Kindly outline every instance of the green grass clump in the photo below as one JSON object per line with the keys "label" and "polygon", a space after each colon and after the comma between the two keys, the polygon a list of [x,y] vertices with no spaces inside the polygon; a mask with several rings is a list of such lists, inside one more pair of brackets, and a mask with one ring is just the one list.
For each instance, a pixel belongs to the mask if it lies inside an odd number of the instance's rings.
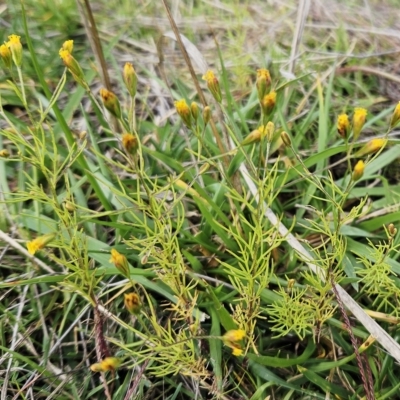
{"label": "green grass clump", "polygon": [[[336,285],[342,284],[360,306],[397,340],[399,281],[398,187],[383,171],[397,158],[399,145],[393,134],[400,119],[400,107],[384,108],[378,114],[339,102],[336,96],[348,82],[322,79],[304,71],[298,79],[280,79],[275,68],[254,71],[246,96],[235,96],[235,90],[245,85],[245,79],[236,87],[221,55],[220,72],[204,71],[189,82],[175,79],[167,105],[171,111],[162,127],[156,120],[157,105],[146,95],[148,78],[157,79],[140,65],[125,64],[114,78],[114,89],[97,87],[95,70],[86,68],[81,49],[72,41],[59,40],[57,59],[66,66],[54,83],[34,46],[24,14],[23,46],[18,36],[11,36],[0,49],[4,77],[0,102],[0,132],[1,240],[7,243],[0,268],[1,278],[0,356],[2,361],[1,385],[6,396],[67,399],[190,398],[339,398],[396,398],[398,367],[391,354],[386,354],[362,324],[349,320]],[[313,88],[305,95],[299,84]],[[340,50],[348,42],[342,37],[338,44]],[[374,138],[363,137],[368,130],[373,132]],[[13,107],[24,111],[20,116]]]}

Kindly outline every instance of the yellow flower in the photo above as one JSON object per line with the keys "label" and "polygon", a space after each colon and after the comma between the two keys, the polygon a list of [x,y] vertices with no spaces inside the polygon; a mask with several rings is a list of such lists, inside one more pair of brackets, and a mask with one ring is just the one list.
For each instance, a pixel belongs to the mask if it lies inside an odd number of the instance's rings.
{"label": "yellow flower", "polygon": [[81,84],[83,84],[84,78],[83,72],[79,64],[75,58],[73,57],[69,51],[63,48],[62,47],[59,51],[59,55],[61,59],[62,59],[64,64],[71,73],[76,81]]}
{"label": "yellow flower", "polygon": [[192,115],[191,110],[187,104],[185,99],[180,99],[182,100],[175,101],[174,104],[177,112],[179,116],[180,116],[186,127],[191,128],[192,124]]}
{"label": "yellow flower", "polygon": [[257,72],[256,86],[259,100],[261,101],[262,100],[269,89],[271,85],[271,77],[269,71],[266,69],[258,69]]}
{"label": "yellow flower", "polygon": [[12,56],[12,58],[14,62],[17,67],[20,67],[22,63],[22,45],[20,41],[20,37],[14,34],[9,36],[9,40],[6,44],[9,49],[10,49]]}
{"label": "yellow flower", "polygon": [[103,103],[106,109],[113,115],[117,118],[120,119],[122,115],[119,101],[116,95],[112,92],[104,88],[103,88],[101,89],[100,90],[100,95]]}
{"label": "yellow flower", "polygon": [[241,143],[242,146],[244,146],[257,142],[259,142],[261,139],[262,132],[260,131],[260,127],[250,132],[250,133]]}
{"label": "yellow flower", "polygon": [[276,98],[277,94],[275,91],[271,91],[269,94],[265,95],[261,101],[261,107],[262,111],[265,116],[269,116],[274,108],[276,103]]}
{"label": "yellow flower", "polygon": [[138,146],[138,141],[135,135],[128,133],[124,133],[122,136],[122,144],[128,153],[135,154],[137,150]]}
{"label": "yellow flower", "polygon": [[31,241],[27,242],[27,248],[29,253],[33,255],[39,250],[43,248],[50,242],[54,239],[56,235],[55,233],[51,233],[51,234],[42,235]]}
{"label": "yellow flower", "polygon": [[244,330],[240,329],[238,330],[232,330],[228,331],[223,335],[223,339],[230,342],[236,342],[242,340],[246,335]]}
{"label": "yellow flower", "polygon": [[120,253],[115,249],[111,249],[111,257],[109,261],[109,262],[114,264],[115,266],[125,277],[129,277],[129,265],[126,257]]}
{"label": "yellow flower", "polygon": [[395,108],[391,119],[390,126],[391,129],[395,127],[398,123],[400,120],[400,101],[399,101]]}
{"label": "yellow flower", "polygon": [[363,175],[365,167],[365,165],[363,161],[361,160],[359,160],[355,166],[353,172],[352,176],[352,180],[355,182],[359,180]]}
{"label": "yellow flower", "polygon": [[373,139],[366,143],[354,156],[358,157],[370,154],[375,152],[379,150],[386,144],[387,140],[380,138],[376,138],[378,139]]}
{"label": "yellow flower", "polygon": [[123,79],[126,87],[131,97],[135,97],[137,89],[137,76],[133,66],[131,63],[127,62],[124,66],[123,73]]}
{"label": "yellow flower", "polygon": [[73,45],[74,41],[72,40],[68,40],[64,42],[62,46],[62,49],[68,51],[71,55],[73,50]]}
{"label": "yellow flower", "polygon": [[365,123],[367,114],[367,110],[363,108],[355,108],[353,118],[353,140],[357,140],[363,127]]}
{"label": "yellow flower", "polygon": [[2,59],[5,65],[8,69],[11,69],[12,65],[12,55],[10,50],[5,43],[0,46],[0,56]]}
{"label": "yellow flower", "polygon": [[227,332],[223,335],[222,339],[225,345],[233,349],[233,355],[238,356],[242,355],[243,351],[243,350],[239,342],[246,336],[245,331],[241,329],[237,330],[231,330]]}
{"label": "yellow flower", "polygon": [[139,314],[142,306],[139,296],[135,293],[131,292],[133,293],[124,294],[124,304],[126,309],[132,314]]}
{"label": "yellow flower", "polygon": [[337,119],[337,130],[340,136],[345,139],[348,137],[349,133],[350,123],[347,114],[340,114]]}
{"label": "yellow flower", "polygon": [[221,90],[218,79],[216,77],[213,71],[209,70],[203,75],[202,79],[206,81],[208,89],[209,89],[215,100],[219,103],[221,103],[222,99],[222,95]]}
{"label": "yellow flower", "polygon": [[119,358],[115,357],[107,357],[99,363],[91,364],[90,369],[94,372],[100,372],[113,371],[117,369],[120,365],[121,364],[121,360]]}
{"label": "yellow flower", "polygon": [[240,348],[234,348],[232,352],[233,355],[236,356],[241,356],[243,354],[243,350]]}

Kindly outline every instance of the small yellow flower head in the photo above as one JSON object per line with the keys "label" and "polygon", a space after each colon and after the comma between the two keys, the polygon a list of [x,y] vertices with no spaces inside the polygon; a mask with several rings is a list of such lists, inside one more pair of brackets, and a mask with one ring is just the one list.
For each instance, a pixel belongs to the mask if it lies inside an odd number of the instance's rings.
{"label": "small yellow flower head", "polygon": [[9,48],[6,44],[2,44],[0,47],[0,56],[2,59],[5,65],[8,69],[11,69],[12,67],[12,56],[11,52]]}
{"label": "small yellow flower head", "polygon": [[245,338],[246,334],[244,330],[240,329],[238,330],[232,330],[228,331],[223,335],[223,339],[226,341],[233,342],[237,342]]}
{"label": "small yellow flower head", "polygon": [[261,101],[267,93],[267,92],[270,88],[271,84],[271,77],[269,71],[266,69],[258,69],[257,72],[256,86],[259,100]]}
{"label": "small yellow flower head", "polygon": [[353,172],[352,176],[352,180],[355,182],[359,180],[363,175],[365,167],[365,165],[363,161],[361,160],[359,160],[355,166]]}
{"label": "small yellow flower head", "polygon": [[400,101],[399,101],[394,110],[391,120],[390,125],[390,129],[394,128],[397,125],[400,120]]}
{"label": "small yellow flower head", "polygon": [[9,150],[3,149],[1,150],[0,151],[0,157],[3,158],[8,158],[10,157],[10,153],[7,151]]}
{"label": "small yellow flower head", "polygon": [[126,87],[129,93],[132,98],[135,97],[137,90],[137,76],[133,66],[131,63],[127,62],[124,66],[123,71],[123,79]]}
{"label": "small yellow flower head", "polygon": [[347,114],[340,114],[337,119],[337,130],[340,136],[344,139],[345,139],[348,137],[350,129],[350,122]]}
{"label": "small yellow flower head", "polygon": [[74,78],[78,83],[82,85],[84,78],[83,72],[79,64],[75,58],[73,57],[69,51],[62,48],[59,51],[59,55],[67,69],[70,71]]}
{"label": "small yellow flower head", "polygon": [[73,50],[73,45],[74,41],[72,40],[68,40],[64,42],[62,46],[62,49],[68,51],[71,55]]}
{"label": "small yellow flower head", "polygon": [[222,95],[220,86],[218,80],[213,72],[214,71],[209,70],[203,75],[202,79],[206,81],[208,89],[209,89],[215,100],[219,103],[221,103],[222,99]]}
{"label": "small yellow flower head", "polygon": [[241,346],[239,342],[243,339],[246,335],[244,330],[238,329],[240,330],[231,330],[227,332],[223,335],[222,339],[225,345],[233,349],[233,355],[238,356],[242,355],[243,351]]}
{"label": "small yellow flower head", "polygon": [[10,49],[14,63],[19,68],[22,64],[22,45],[20,41],[20,36],[14,35],[15,34],[8,36],[9,40],[6,44],[9,49]]}
{"label": "small yellow flower head", "polygon": [[203,111],[203,120],[205,125],[207,125],[209,122],[211,118],[211,110],[209,106],[206,106]]}
{"label": "small yellow flower head", "polygon": [[353,118],[353,140],[357,140],[363,127],[365,123],[367,114],[367,110],[363,108],[355,108]]}
{"label": "small yellow flower head", "polygon": [[281,139],[285,146],[287,147],[291,147],[291,141],[290,137],[287,132],[283,131],[281,133]]}
{"label": "small yellow flower head", "polygon": [[180,116],[186,127],[191,128],[192,124],[192,117],[191,110],[186,102],[186,100],[182,99],[181,100],[175,101],[174,104],[177,112],[179,116]]}
{"label": "small yellow flower head", "polygon": [[115,357],[107,357],[99,363],[91,364],[90,369],[94,372],[99,372],[114,371],[121,365],[121,361],[119,358]]}
{"label": "small yellow flower head", "polygon": [[120,253],[115,249],[111,249],[111,257],[109,261],[109,262],[114,264],[115,266],[121,273],[123,275],[126,277],[130,277],[129,270],[129,265],[126,257]]}
{"label": "small yellow flower head", "polygon": [[122,144],[126,151],[131,154],[135,154],[138,148],[138,140],[135,135],[128,133],[124,133],[122,136]]}
{"label": "small yellow flower head", "polygon": [[137,294],[132,292],[133,293],[124,294],[124,303],[125,307],[130,313],[135,315],[139,314],[142,306],[142,304],[138,295]]}
{"label": "small yellow flower head", "polygon": [[38,250],[42,249],[50,242],[54,239],[56,235],[55,233],[50,233],[52,234],[48,234],[40,236],[33,240],[34,241],[27,242],[27,246],[28,252],[32,255],[34,255]]}
{"label": "small yellow flower head", "polygon": [[269,94],[265,95],[261,101],[261,106],[262,112],[264,116],[269,116],[273,110],[275,106],[277,93],[275,91],[271,91]]}
{"label": "small yellow flower head", "polygon": [[374,153],[379,150],[386,144],[387,140],[380,138],[376,138],[378,139],[373,139],[366,143],[355,155],[356,157],[360,157],[366,155]]}
{"label": "small yellow flower head", "polygon": [[100,95],[103,103],[106,109],[113,115],[118,119],[120,119],[122,115],[120,103],[116,95],[112,92],[104,88],[103,87],[100,91]]}
{"label": "small yellow flower head", "polygon": [[190,108],[191,109],[191,113],[193,117],[194,120],[197,121],[199,114],[199,108],[196,102],[192,102]]}
{"label": "small yellow flower head", "polygon": [[237,347],[236,347],[234,348],[233,349],[232,354],[235,356],[241,356],[243,354],[243,350],[241,348]]}

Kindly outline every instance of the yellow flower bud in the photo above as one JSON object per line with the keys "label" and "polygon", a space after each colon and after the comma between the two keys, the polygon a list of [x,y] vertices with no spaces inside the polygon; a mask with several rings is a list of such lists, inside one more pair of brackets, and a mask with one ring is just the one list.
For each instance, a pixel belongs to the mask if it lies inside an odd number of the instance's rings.
{"label": "yellow flower bud", "polygon": [[74,41],[72,40],[68,40],[64,42],[62,46],[62,50],[65,50],[68,51],[71,55],[73,50],[73,45]]}
{"label": "yellow flower bud", "polygon": [[121,364],[121,359],[120,359],[116,357],[107,357],[99,363],[91,364],[90,369],[94,372],[98,372],[115,371]]}
{"label": "yellow flower bud", "polygon": [[261,139],[266,138],[269,143],[272,139],[273,135],[275,131],[275,126],[273,122],[271,121],[269,121],[262,131],[262,135]]}
{"label": "yellow flower bud", "polygon": [[256,128],[258,129],[252,131],[241,143],[241,146],[245,146],[253,143],[258,142],[261,140],[262,133],[260,130],[260,128]]}
{"label": "yellow flower bud", "polygon": [[191,111],[191,113],[195,121],[197,121],[199,114],[199,108],[196,102],[192,102],[190,107]]}
{"label": "yellow flower bud", "polygon": [[392,237],[396,235],[397,233],[397,227],[396,229],[393,223],[390,223],[388,226],[388,231],[389,233]]}
{"label": "yellow flower bud", "polygon": [[121,110],[120,103],[116,95],[112,92],[104,88],[100,89],[100,95],[103,103],[106,109],[114,116],[118,119],[120,119],[122,115]]}
{"label": "yellow flower bud", "polygon": [[209,70],[203,75],[202,79],[206,81],[208,89],[209,89],[215,100],[219,103],[221,103],[222,99],[222,95],[220,86],[218,80],[213,72],[214,71]]}
{"label": "yellow flower bud", "polygon": [[377,139],[373,139],[366,143],[355,155],[356,157],[360,157],[366,155],[371,154],[379,150],[385,145],[387,141],[386,139],[379,138]]}
{"label": "yellow flower bud", "polygon": [[9,40],[6,44],[9,49],[10,49],[14,63],[19,68],[22,64],[22,45],[20,41],[20,36],[14,35],[15,34],[8,36]]}
{"label": "yellow flower bud", "polygon": [[206,106],[203,111],[203,120],[205,125],[207,125],[209,122],[211,118],[211,110],[209,106]]}
{"label": "yellow flower bud", "polygon": [[135,293],[131,292],[133,293],[124,294],[124,303],[125,307],[130,313],[135,315],[139,314],[142,306],[139,296]]}
{"label": "yellow flower bud", "polygon": [[69,51],[62,48],[61,48],[59,52],[60,57],[63,61],[64,64],[71,73],[76,81],[80,84],[82,85],[84,81],[84,77],[83,72],[79,64],[75,58],[73,57]]}
{"label": "yellow flower bud", "polygon": [[393,114],[391,118],[390,127],[390,129],[394,128],[398,123],[400,120],[400,101],[399,101],[394,110]]}
{"label": "yellow flower bud", "polygon": [[361,160],[359,160],[355,166],[353,172],[352,176],[352,180],[355,182],[359,180],[363,175],[365,167],[365,165],[363,161]]}
{"label": "yellow flower bud", "polygon": [[129,93],[132,98],[135,97],[137,89],[137,76],[133,66],[131,63],[127,62],[124,66],[123,73],[123,79],[126,87]]}
{"label": "yellow flower bud", "polygon": [[138,140],[136,136],[132,134],[128,133],[124,133],[122,136],[122,144],[128,153],[135,154],[138,148]]}
{"label": "yellow flower bud", "polygon": [[33,255],[38,251],[42,249],[57,236],[54,232],[50,234],[42,235],[31,241],[27,242],[27,246],[28,252],[32,255]]}
{"label": "yellow flower bud", "polygon": [[355,108],[353,118],[353,140],[357,140],[363,127],[365,123],[367,114],[367,110],[363,108]]}
{"label": "yellow flower bud", "polygon": [[0,151],[0,157],[4,158],[8,158],[10,157],[10,153],[7,151],[9,150],[3,149],[1,150]]}
{"label": "yellow flower bud", "polygon": [[8,69],[11,69],[12,67],[12,55],[10,50],[5,43],[0,46],[0,56],[2,59],[5,65]]}
{"label": "yellow flower bud", "polygon": [[129,265],[126,257],[120,253],[115,249],[111,249],[111,257],[109,261],[109,262],[114,264],[116,268],[120,271],[123,276],[128,277],[130,276],[129,271]]}
{"label": "yellow flower bud", "polygon": [[265,95],[261,101],[261,106],[262,112],[264,116],[269,116],[273,110],[275,106],[277,93],[275,91],[271,91],[269,94]]}
{"label": "yellow flower bud", "polygon": [[191,111],[185,99],[180,99],[182,100],[176,101],[174,103],[175,107],[178,114],[180,116],[186,127],[191,128],[192,126],[192,116]]}
{"label": "yellow flower bud", "polygon": [[259,100],[261,101],[263,99],[267,92],[270,88],[271,84],[271,77],[269,71],[266,69],[258,69],[257,72],[256,86]]}
{"label": "yellow flower bud", "polygon": [[340,136],[344,139],[345,139],[348,137],[350,129],[350,123],[347,114],[340,114],[337,119],[337,130]]}

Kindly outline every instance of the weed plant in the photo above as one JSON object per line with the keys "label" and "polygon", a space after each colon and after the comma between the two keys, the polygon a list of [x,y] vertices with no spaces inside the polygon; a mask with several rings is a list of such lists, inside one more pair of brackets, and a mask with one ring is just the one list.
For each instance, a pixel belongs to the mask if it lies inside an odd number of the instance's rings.
{"label": "weed plant", "polygon": [[[283,81],[275,70],[261,68],[254,72],[253,86],[245,102],[235,100],[222,56],[219,73],[208,70],[196,78],[201,90],[196,97],[180,82],[181,93],[173,91],[175,112],[163,127],[142,116],[149,105],[135,68],[127,62],[121,70],[119,90],[93,89],[94,72],[83,70],[70,40],[60,44],[60,60],[66,67],[56,86],[50,88],[25,24],[22,46],[18,35],[12,35],[0,49],[6,82],[2,88],[0,103],[1,128],[0,145],[1,224],[10,264],[1,263],[1,381],[3,393],[10,398],[100,399],[181,398],[261,399],[266,398],[394,398],[399,389],[397,365],[356,321],[350,321],[333,285],[340,283],[370,315],[382,322],[382,327],[397,338],[399,283],[397,215],[398,189],[379,173],[398,156],[398,142],[390,136],[400,119],[400,104],[373,117],[364,107],[332,109],[333,81],[316,81],[318,96],[301,118],[301,106],[290,107],[297,81]],[[287,237],[281,234],[271,215],[281,221],[312,255],[317,271],[309,271],[306,260],[296,253]],[[18,119],[3,99],[13,98],[23,113]],[[85,130],[74,130],[71,122],[77,113],[85,120]],[[29,59],[38,78],[34,82],[23,73]],[[362,142],[359,134],[367,128],[381,135]],[[317,145],[305,148],[301,139],[306,137]],[[40,87],[41,97],[35,96],[34,87]]]}

